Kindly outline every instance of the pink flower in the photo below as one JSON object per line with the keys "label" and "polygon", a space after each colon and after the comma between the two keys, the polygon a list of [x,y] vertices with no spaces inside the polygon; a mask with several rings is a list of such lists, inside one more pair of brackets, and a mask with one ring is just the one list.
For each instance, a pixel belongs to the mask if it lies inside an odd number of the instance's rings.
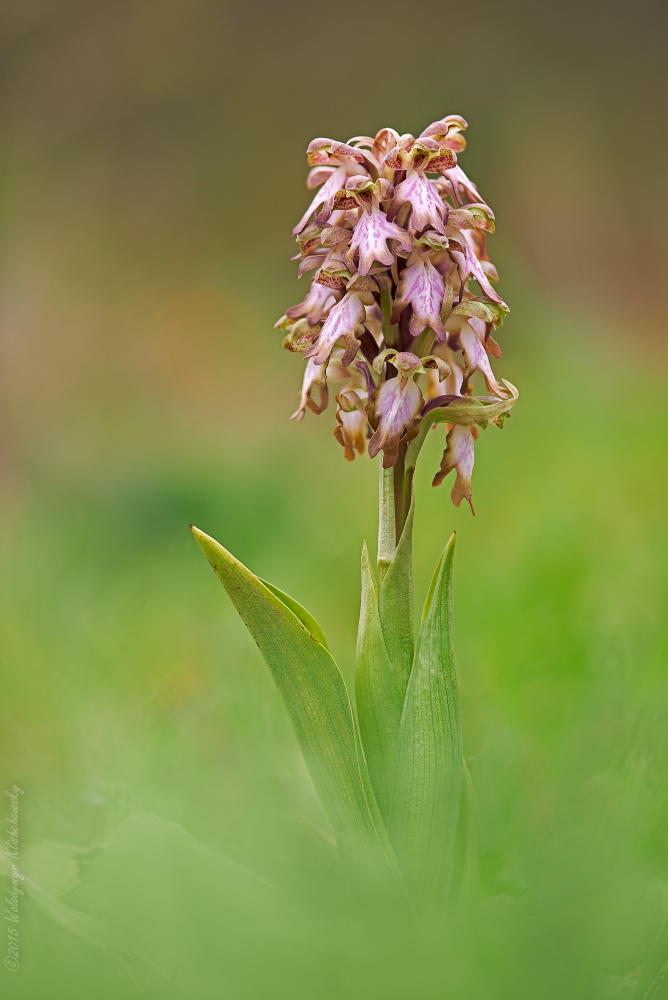
{"label": "pink flower", "polygon": [[[371,458],[382,451],[384,467],[395,466],[402,449],[417,435],[422,420],[431,425],[447,423],[446,448],[435,485],[453,470],[457,472],[451,499],[457,504],[470,499],[476,425],[501,427],[519,393],[506,379],[497,380],[490,359],[502,356],[491,332],[502,324],[508,308],[492,284],[499,278],[487,252],[487,235],[494,233],[494,214],[456,161],[466,148],[464,118],[452,114],[432,123],[417,137],[385,127],[374,136],[356,136],[345,143],[321,137],[308,146],[308,188],[317,190],[297,227],[299,276],[315,270],[308,293],[275,325],[285,331],[284,348],[305,356],[307,364],[295,419],[300,421],[308,408],[319,414],[327,407],[328,381],[348,380],[337,396],[335,435],[349,461],[365,450],[366,437]],[[489,395],[474,396],[473,375],[480,371]],[[436,334],[435,355],[420,358]],[[476,281],[482,294],[466,285]]]}

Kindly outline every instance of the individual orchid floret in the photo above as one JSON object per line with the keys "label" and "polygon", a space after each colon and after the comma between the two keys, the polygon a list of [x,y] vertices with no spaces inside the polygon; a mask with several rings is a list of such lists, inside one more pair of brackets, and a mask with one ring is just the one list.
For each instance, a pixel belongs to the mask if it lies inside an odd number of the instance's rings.
{"label": "individual orchid floret", "polygon": [[485,379],[488,390],[504,399],[509,394],[496,379],[491,368],[485,344],[485,325],[483,321],[474,317],[459,314],[453,310],[445,325],[448,332],[458,344],[463,354],[466,365],[464,372],[465,391],[468,392],[468,380],[475,371],[479,370]]}
{"label": "individual orchid floret", "polygon": [[[347,392],[351,399],[356,400],[352,388],[365,395],[368,388],[361,365],[356,370],[343,365],[344,353],[343,349],[335,349],[330,357],[328,363],[320,365],[315,364],[313,359],[308,359],[304,375],[302,387],[300,394],[300,406],[290,419],[301,421],[307,408],[318,415],[326,409],[329,401],[329,382],[350,382],[341,392]],[[319,404],[314,400],[312,394],[315,387],[319,389]],[[293,346],[283,343],[289,349],[294,350]],[[358,401],[358,408],[363,409],[363,404]]]}
{"label": "individual orchid floret", "polygon": [[443,380],[450,372],[449,366],[441,359],[433,356],[422,359],[411,353],[388,349],[378,355],[372,367],[381,374],[385,363],[390,363],[397,369],[398,375],[382,383],[373,393],[367,408],[370,423],[375,431],[369,443],[369,454],[372,458],[383,449],[383,468],[389,468],[395,465],[401,444],[409,441],[417,435],[420,415],[424,400],[414,378],[419,374],[425,374],[427,368],[436,368]]}
{"label": "individual orchid floret", "polygon": [[[504,302],[492,286],[483,266],[471,247],[465,233],[455,230],[448,226],[449,245],[448,250],[458,267],[462,286],[466,285],[467,280],[471,276],[477,280],[484,293],[495,302],[505,306]],[[464,236],[463,240],[457,240],[457,236]],[[492,272],[496,278],[496,272],[493,268]]]}
{"label": "individual orchid floret", "polygon": [[[391,323],[396,325],[403,310],[410,304],[412,308],[409,330],[411,337],[417,337],[429,326],[440,341],[445,341],[447,336],[441,318],[441,312],[445,295],[445,285],[443,277],[431,262],[430,256],[435,244],[431,241],[431,246],[416,245],[400,277],[391,317]],[[448,241],[444,238],[443,243],[447,246]]]}
{"label": "individual orchid floret", "polygon": [[315,167],[309,178],[309,188],[323,185],[317,193],[300,221],[293,231],[294,236],[299,234],[307,224],[310,217],[315,214],[316,219],[329,217],[333,209],[337,193],[344,187],[347,177],[357,174],[367,175],[363,165],[364,158],[359,151],[346,144],[327,139],[315,139],[308,148],[309,164]]}
{"label": "individual orchid floret", "polygon": [[473,512],[471,479],[474,462],[474,440],[471,426],[452,425],[448,432],[446,442],[446,448],[444,452],[439,471],[434,477],[432,485],[437,487],[452,470],[456,470],[456,479],[451,494],[452,503],[458,507],[463,499],[467,499]]}
{"label": "individual orchid floret", "polygon": [[283,341],[283,347],[293,353],[304,353],[311,348],[319,336],[321,329],[321,324],[309,325],[306,319],[302,318],[293,321],[286,315],[275,324],[275,329],[285,329],[287,333]]}
{"label": "individual orchid floret", "polygon": [[425,175],[425,170],[435,171],[439,167],[454,167],[455,163],[454,154],[449,152],[445,160],[440,154],[438,143],[433,139],[416,140],[409,154],[392,151],[385,161],[406,168],[406,178],[397,186],[389,214],[393,219],[401,206],[408,203],[411,208],[409,223],[414,232],[419,233],[428,227],[445,235],[444,221],[445,205],[439,194],[438,188]]}
{"label": "individual orchid floret", "polygon": [[356,451],[362,456],[366,449],[366,443],[368,423],[365,407],[368,397],[368,383],[364,373],[365,367],[362,363],[357,363],[358,367],[351,378],[336,397],[337,405],[336,417],[337,425],[334,431],[334,435],[343,447],[345,458],[349,461],[354,461]]}
{"label": "individual orchid floret", "polygon": [[[326,371],[328,366],[324,364],[316,365],[313,360],[308,360],[305,372],[301,391],[299,408],[292,414],[291,419],[298,421],[302,421],[307,407],[318,415],[327,408],[329,396]],[[312,392],[316,386],[319,391],[319,404],[312,397]]]}
{"label": "individual orchid floret", "polygon": [[[352,253],[359,254],[358,270],[361,275],[367,275],[376,261],[388,266],[394,262],[393,253],[388,249],[387,240],[397,240],[405,257],[409,256],[412,250],[413,242],[412,236],[396,224],[388,220],[386,213],[379,208],[380,192],[374,191],[371,195],[370,203],[365,204],[360,218],[355,227],[350,248]],[[365,193],[360,187],[360,194]]]}
{"label": "individual orchid floret", "polygon": [[360,338],[364,331],[365,307],[363,299],[370,297],[368,292],[351,290],[346,293],[341,301],[332,307],[316,342],[306,356],[313,359],[316,365],[321,365],[327,362],[337,341],[343,340],[346,348],[343,364],[348,365],[352,362],[360,346]]}

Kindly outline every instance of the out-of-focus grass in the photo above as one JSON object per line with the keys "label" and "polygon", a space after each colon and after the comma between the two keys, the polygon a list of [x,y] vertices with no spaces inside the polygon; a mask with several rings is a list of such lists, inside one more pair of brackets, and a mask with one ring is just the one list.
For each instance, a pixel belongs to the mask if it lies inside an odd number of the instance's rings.
{"label": "out-of-focus grass", "polygon": [[[443,441],[434,431],[418,468],[415,575],[418,607],[446,537],[456,527],[456,640],[465,750],[480,802],[483,837],[481,917],[472,941],[454,954],[439,934],[366,914],[339,892],[331,840],[267,669],[187,530],[191,521],[218,538],[255,571],[293,594],[319,618],[348,682],[352,680],[362,538],[375,536],[375,462],[345,463],[327,417],[277,426],[288,393],[253,417],[224,428],[224,444],[202,426],[165,438],[160,447],[69,473],[35,459],[30,479],[7,495],[2,529],[3,781],[22,785],[21,832],[26,870],[63,905],[125,935],[125,956],[67,928],[63,912],[26,897],[22,903],[22,969],[10,984],[15,997],[224,996],[550,998],[626,995],[664,917],[668,898],[667,645],[666,423],[660,396],[628,387],[620,343],[576,330],[539,308],[527,314],[499,371],[518,384],[522,399],[502,433],[490,426],[477,445],[474,493],[477,515],[451,507],[446,488],[430,489]],[[227,857],[279,888],[281,896],[227,864]],[[296,380],[295,363],[280,376]],[[658,358],[656,385],[667,366]]]}

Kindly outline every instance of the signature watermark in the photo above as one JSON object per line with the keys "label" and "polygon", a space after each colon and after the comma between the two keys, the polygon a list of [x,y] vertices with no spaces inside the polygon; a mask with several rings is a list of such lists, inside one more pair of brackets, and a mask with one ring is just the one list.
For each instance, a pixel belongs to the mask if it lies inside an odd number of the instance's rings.
{"label": "signature watermark", "polygon": [[4,959],[4,965],[10,971],[17,971],[19,967],[19,901],[24,892],[21,886],[24,877],[19,871],[17,865],[19,854],[19,807],[20,797],[25,793],[17,785],[13,785],[4,793],[8,796],[10,803],[9,815],[6,819],[6,838],[4,842],[4,852],[11,860],[9,877],[10,881],[10,887],[4,901],[5,903],[4,911],[8,934],[7,945],[7,953]]}

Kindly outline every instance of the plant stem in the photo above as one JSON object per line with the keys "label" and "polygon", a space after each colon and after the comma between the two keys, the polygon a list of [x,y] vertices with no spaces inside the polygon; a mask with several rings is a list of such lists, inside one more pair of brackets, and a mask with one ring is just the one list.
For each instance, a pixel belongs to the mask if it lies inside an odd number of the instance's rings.
{"label": "plant stem", "polygon": [[378,547],[378,576],[381,583],[394,557],[397,547],[402,535],[410,507],[413,469],[407,470],[405,466],[407,452],[406,445],[401,445],[397,461],[392,468],[384,469],[381,462],[379,473],[379,524]]}
{"label": "plant stem", "polygon": [[380,459],[379,464],[379,521],[377,566],[379,583],[381,583],[394,557],[397,541],[395,514],[395,497],[394,468],[385,469]]}

